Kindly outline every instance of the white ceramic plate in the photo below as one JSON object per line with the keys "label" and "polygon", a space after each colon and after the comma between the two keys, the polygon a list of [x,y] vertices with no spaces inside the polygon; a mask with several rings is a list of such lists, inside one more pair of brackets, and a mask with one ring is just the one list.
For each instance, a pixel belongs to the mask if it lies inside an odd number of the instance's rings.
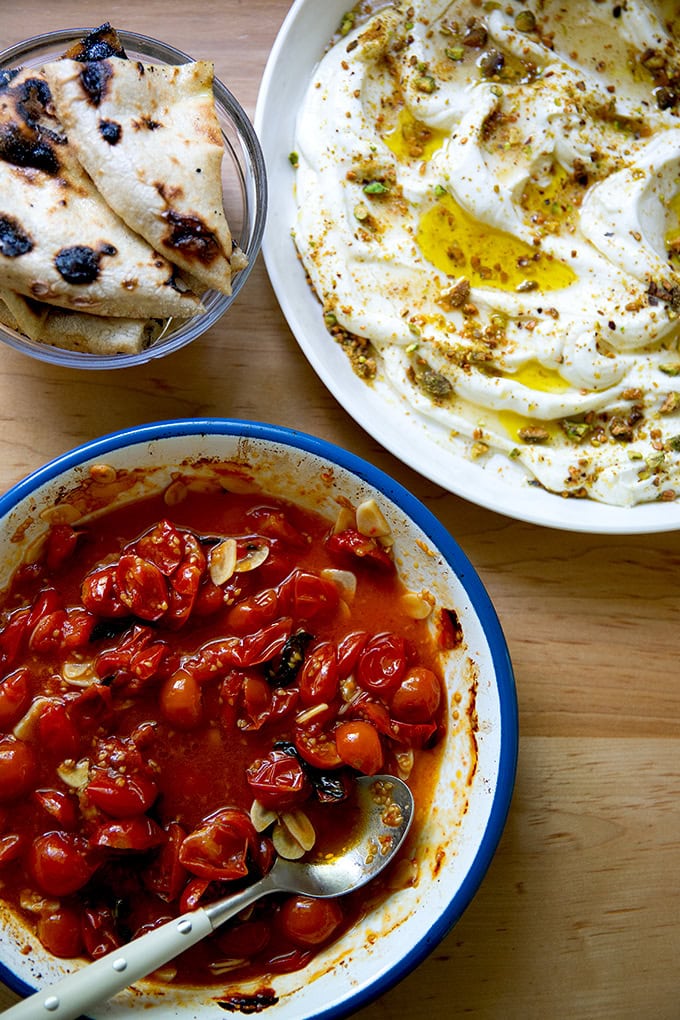
{"label": "white ceramic plate", "polygon": [[[255,480],[258,487],[335,518],[340,494],[355,504],[374,496],[390,523],[400,575],[409,589],[431,591],[439,605],[455,611],[464,635],[465,646],[442,655],[449,723],[441,770],[418,840],[419,879],[416,886],[398,891],[300,971],[271,979],[279,1002],[265,1010],[270,1020],[329,1020],[353,1013],[404,976],[426,956],[456,922],[476,892],[500,840],[513,790],[518,744],[517,706],[512,668],[498,619],[481,581],[450,535],[424,506],[395,481],[361,459],[313,437],[274,426],[218,419],[200,419],[158,423],[119,432],[79,447],[43,467],[0,497],[0,585],[4,585],[24,554],[47,528],[41,511],[80,499],[92,465],[104,464],[137,481],[121,498],[130,499],[164,489],[179,469],[184,477],[211,478],[211,464],[228,463]],[[145,981],[90,1014],[98,1020],[122,1020],[131,1016],[153,1020],[217,1020],[226,1014],[218,1004],[219,989],[159,989]],[[0,906],[0,978],[24,995],[58,980],[71,965],[53,958]],[[473,760],[464,719],[472,676],[476,677],[476,770],[466,783]],[[90,484],[87,510],[93,512],[96,493]]]}
{"label": "white ceramic plate", "polygon": [[329,336],[323,322],[321,307],[308,285],[290,235],[295,221],[294,172],[288,158],[294,147],[296,117],[312,73],[350,4],[345,0],[295,0],[271,51],[261,85],[254,121],[264,152],[269,184],[269,209],[263,252],[269,276],[283,312],[301,348],[318,375],[350,415],[379,442],[408,465],[442,487],[477,504],[518,519],[555,528],[593,533],[627,534],[665,531],[680,528],[680,502],[647,504],[629,508],[612,507],[589,500],[566,499],[532,486],[512,465],[493,463],[486,468],[462,458],[447,447],[445,435],[407,406],[386,386],[368,386],[355,375],[343,351]]}

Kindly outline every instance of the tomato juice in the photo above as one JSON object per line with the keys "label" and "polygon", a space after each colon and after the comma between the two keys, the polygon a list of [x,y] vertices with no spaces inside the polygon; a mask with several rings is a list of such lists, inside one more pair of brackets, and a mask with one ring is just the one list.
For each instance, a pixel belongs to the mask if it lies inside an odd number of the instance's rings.
{"label": "tomato juice", "polygon": [[[445,697],[438,658],[447,624],[444,610],[413,613],[393,561],[389,536],[361,532],[356,508],[343,507],[342,524],[267,495],[188,490],[180,501],[154,495],[78,525],[53,524],[37,559],[19,567],[2,599],[0,621],[0,896],[30,924],[47,950],[60,957],[97,957],[161,922],[257,879],[270,868],[278,852],[290,857],[340,852],[357,825],[352,776],[388,772],[408,777],[421,813],[432,792],[444,728]],[[186,984],[216,984],[299,969],[387,893],[389,877],[362,894],[331,902],[284,895],[264,900],[173,963],[166,976]]]}

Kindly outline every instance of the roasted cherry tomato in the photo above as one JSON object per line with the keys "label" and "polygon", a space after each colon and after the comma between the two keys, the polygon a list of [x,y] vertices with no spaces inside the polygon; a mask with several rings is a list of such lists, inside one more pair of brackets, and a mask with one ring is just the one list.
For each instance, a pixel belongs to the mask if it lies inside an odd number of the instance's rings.
{"label": "roasted cherry tomato", "polygon": [[24,853],[29,843],[28,836],[16,833],[8,833],[0,837],[0,866],[17,859]]}
{"label": "roasted cherry tomato", "polygon": [[167,519],[162,519],[135,543],[134,547],[137,554],[154,565],[166,576],[172,575],[181,562],[185,554],[185,534]]}
{"label": "roasted cherry tomato", "polygon": [[178,822],[172,821],[165,828],[167,838],[156,858],[144,873],[144,879],[145,885],[165,902],[175,901],[180,895],[187,881],[188,873],[180,861],[179,852],[187,834],[184,828]]}
{"label": "roasted cherry tomato", "polygon": [[56,524],[51,527],[47,538],[45,554],[45,561],[49,570],[53,571],[62,566],[74,553],[78,540],[79,535],[70,524]]}
{"label": "roasted cherry tomato", "polygon": [[40,713],[37,723],[37,731],[41,750],[52,756],[64,759],[77,757],[80,745],[80,733],[76,724],[70,716],[66,702],[55,702],[46,705]]}
{"label": "roasted cherry tomato", "polygon": [[305,621],[328,615],[337,608],[339,601],[339,591],[334,582],[325,579],[314,573],[296,568],[279,586],[279,598],[282,609],[292,615],[296,622]]}
{"label": "roasted cherry tomato", "polygon": [[57,789],[38,789],[33,793],[33,798],[40,806],[47,816],[51,819],[58,829],[66,831],[74,830],[78,823],[78,814],[77,803],[73,795]]}
{"label": "roasted cherry tomato", "polygon": [[252,633],[274,621],[278,614],[278,596],[276,590],[272,588],[268,588],[242,600],[232,607],[227,616],[227,626],[236,634]]}
{"label": "roasted cherry tomato", "polygon": [[168,609],[168,590],[164,576],[154,564],[133,553],[126,553],[120,557],[116,568],[115,577],[116,588],[121,602],[138,618],[148,621],[158,621]]}
{"label": "roasted cherry tomato", "polygon": [[355,561],[386,571],[394,571],[394,562],[381,544],[374,538],[366,536],[352,528],[330,535],[326,542],[327,549],[332,555],[349,562]]}
{"label": "roasted cherry tomato", "polygon": [[84,791],[88,800],[107,814],[117,818],[125,818],[146,812],[158,795],[158,788],[155,782],[144,774],[114,773],[97,768]]}
{"label": "roasted cherry tomato", "polygon": [[211,881],[218,880],[231,880],[245,877],[248,873],[249,849],[257,845],[257,835],[248,814],[243,810],[236,808],[225,808],[208,816],[182,843],[179,854],[180,861],[187,870],[198,877]]}
{"label": "roasted cherry tomato", "polygon": [[324,770],[339,768],[343,763],[338,752],[334,735],[326,729],[316,726],[304,726],[300,725],[295,728],[294,739],[296,749],[304,761],[316,768]]}
{"label": "roasted cherry tomato", "polygon": [[95,870],[86,840],[73,833],[53,831],[37,837],[34,841],[28,853],[28,868],[39,889],[46,895],[60,897],[74,893],[87,883]]}
{"label": "roasted cherry tomato", "polygon": [[81,955],[84,947],[80,911],[75,908],[62,905],[40,915],[37,927],[38,936],[43,946],[56,957],[63,958],[71,958]]}
{"label": "roasted cherry tomato", "polygon": [[174,728],[182,730],[189,730],[198,726],[202,718],[202,707],[201,690],[195,675],[184,668],[180,668],[177,672],[167,679],[163,685],[160,695],[160,708],[163,718]]}
{"label": "roasted cherry tomato", "polygon": [[90,844],[95,847],[119,851],[145,851],[159,846],[165,843],[167,836],[163,829],[154,821],[145,815],[139,815],[131,818],[123,818],[108,822],[98,826],[90,838]]}
{"label": "roasted cherry tomato", "polygon": [[408,671],[393,694],[391,705],[392,715],[398,720],[411,723],[429,723],[439,707],[441,699],[441,684],[435,673],[426,667],[414,667]]}
{"label": "roasted cherry tomato", "polygon": [[408,663],[408,654],[405,640],[401,636],[391,633],[382,633],[369,640],[359,656],[357,671],[357,678],[360,685],[367,690],[385,697],[390,696],[399,684],[406,670]]}
{"label": "roasted cherry tomato", "polygon": [[375,728],[368,721],[356,720],[340,724],[335,732],[336,747],[340,758],[346,764],[366,775],[374,775],[382,770],[383,764],[383,750],[379,735]]}
{"label": "roasted cherry tomato", "polygon": [[128,616],[131,609],[121,601],[116,582],[117,565],[109,565],[97,570],[85,577],[81,586],[81,597],[84,607],[95,615],[107,618],[116,618]]}
{"label": "roasted cherry tomato", "polygon": [[7,731],[13,727],[29,708],[32,698],[32,683],[30,671],[26,668],[22,667],[5,676],[0,682],[0,730]]}
{"label": "roasted cherry tomato", "polygon": [[297,681],[302,702],[308,706],[332,702],[338,694],[339,679],[338,664],[335,646],[330,642],[326,641],[315,646],[307,653]]}
{"label": "roasted cherry tomato", "polygon": [[294,896],[285,901],[278,914],[278,925],[285,935],[294,945],[304,948],[321,945],[326,942],[335,934],[343,919],[342,910],[337,900],[312,898],[304,896]]}
{"label": "roasted cherry tomato", "polygon": [[38,775],[38,765],[36,753],[31,745],[12,736],[5,736],[0,739],[0,803],[6,803],[18,800],[34,788]]}
{"label": "roasted cherry tomato", "polygon": [[113,913],[108,907],[86,907],[83,912],[81,927],[82,935],[87,953],[92,959],[96,959],[118,948],[121,944],[121,939],[118,933]]}
{"label": "roasted cherry tomato", "polygon": [[273,750],[267,755],[253,762],[246,771],[247,781],[254,796],[265,807],[278,811],[284,811],[305,801],[311,793],[311,786],[304,770],[296,757],[283,751]]}

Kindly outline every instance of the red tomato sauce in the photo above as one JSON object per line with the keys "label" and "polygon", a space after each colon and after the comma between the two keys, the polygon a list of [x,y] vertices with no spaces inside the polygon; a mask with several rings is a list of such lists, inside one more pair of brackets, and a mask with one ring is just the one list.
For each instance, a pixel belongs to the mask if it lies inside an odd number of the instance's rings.
{"label": "red tomato sauce", "polygon": [[[0,895],[31,924],[45,947],[59,957],[97,957],[166,920],[257,879],[271,867],[292,814],[311,826],[315,853],[336,851],[356,823],[352,776],[406,770],[421,810],[430,795],[443,728],[444,695],[433,628],[405,613],[389,545],[349,527],[337,533],[322,516],[266,496],[190,492],[175,506],[158,496],[107,513],[83,526],[54,525],[37,560],[18,569],[0,604]],[[172,976],[178,983],[211,984],[285,972],[308,964],[320,947],[345,931],[368,909],[364,893],[329,902],[292,896],[269,897],[172,963]],[[357,579],[353,595],[338,580],[346,570]],[[371,888],[371,902],[386,893],[382,878]]]}

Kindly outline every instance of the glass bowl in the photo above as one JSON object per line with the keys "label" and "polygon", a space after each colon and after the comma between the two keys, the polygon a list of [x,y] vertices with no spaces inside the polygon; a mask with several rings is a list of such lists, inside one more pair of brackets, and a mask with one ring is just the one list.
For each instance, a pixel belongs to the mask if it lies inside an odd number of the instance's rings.
{"label": "glass bowl", "polygon": [[[232,235],[248,258],[248,265],[234,276],[231,296],[209,289],[201,296],[206,312],[185,320],[167,320],[159,337],[141,352],[104,355],[68,350],[31,340],[15,330],[0,324],[0,340],[19,351],[52,364],[85,369],[118,369],[144,363],[182,348],[204,333],[225,314],[245,284],[260,251],[267,212],[267,181],[263,154],[256,134],[244,110],[222,82],[214,78],[215,109],[222,131],[225,149],[222,170],[224,208]],[[42,34],[19,43],[0,52],[0,70],[17,67],[38,67],[61,56],[71,46],[93,29],[73,28]],[[194,59],[164,42],[136,33],[117,30],[129,59],[179,66]]]}

